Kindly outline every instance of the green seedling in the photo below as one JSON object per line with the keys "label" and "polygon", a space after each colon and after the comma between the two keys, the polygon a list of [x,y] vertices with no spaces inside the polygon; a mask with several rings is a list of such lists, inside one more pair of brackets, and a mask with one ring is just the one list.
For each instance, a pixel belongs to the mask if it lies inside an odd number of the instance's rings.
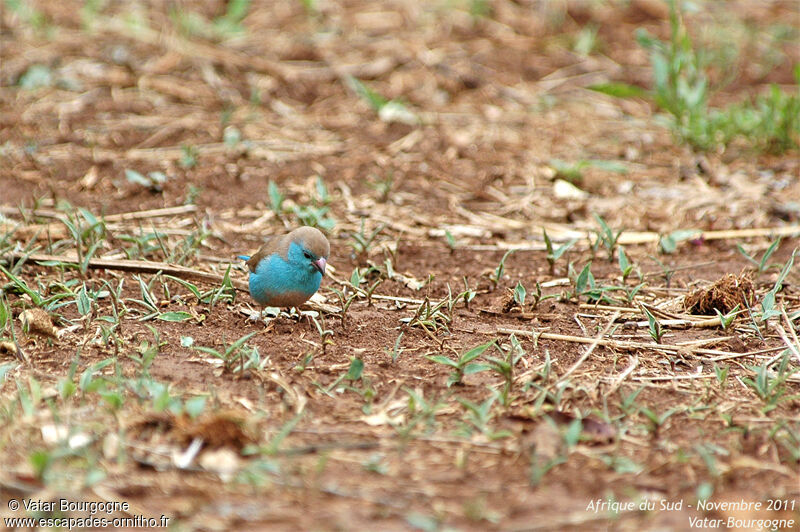
{"label": "green seedling", "polygon": [[583,172],[588,168],[595,168],[606,171],[623,174],[627,173],[627,168],[624,164],[617,161],[592,159],[586,160],[580,160],[572,163],[558,159],[550,159],[549,164],[553,170],[555,170],[557,176],[573,184],[580,184],[583,180]]}
{"label": "green seedling", "polygon": [[368,235],[365,231],[365,221],[363,217],[361,218],[360,231],[357,233],[351,233],[350,238],[352,239],[347,244],[353,249],[357,256],[366,256],[374,244],[377,236],[384,229],[385,225],[381,224],[370,233]]}
{"label": "green seedling", "polygon": [[516,305],[521,308],[524,308],[527,292],[524,286],[519,280],[513,292],[513,299]]}
{"label": "green seedling", "polygon": [[761,321],[765,322],[771,318],[782,315],[781,311],[776,308],[776,303],[777,293],[782,290],[784,280],[793,267],[795,256],[799,250],[795,250],[780,272],[772,289],[763,296],[761,303],[762,311],[760,317]]}
{"label": "green seedling", "polygon": [[269,180],[267,188],[270,208],[275,215],[279,217],[283,214],[284,210],[283,205],[286,199],[284,194],[279,189],[273,180]]}
{"label": "green seedling", "polygon": [[511,399],[511,392],[514,380],[514,369],[519,360],[525,353],[518,339],[512,334],[509,339],[511,343],[511,347],[506,355],[499,346],[495,345],[500,353],[504,355],[503,358],[491,357],[487,357],[488,363],[488,369],[494,371],[504,378],[503,388],[499,396],[502,405],[506,406],[510,405]]}
{"label": "green seedling", "polygon": [[618,263],[622,276],[622,280],[624,284],[627,280],[627,279],[634,270],[634,265],[630,263],[625,252],[623,247],[619,245],[618,250]]}
{"label": "green seedling", "polygon": [[353,381],[360,380],[362,377],[364,367],[364,363],[362,359],[355,357],[353,357],[347,372],[341,375],[329,386],[324,390],[326,394],[331,395],[331,392],[334,390],[345,380]]}
{"label": "green seedling", "polygon": [[[711,91],[705,71],[707,51],[694,48],[683,22],[678,1],[670,0],[670,40],[666,42],[659,40],[641,28],[636,35],[638,43],[650,53],[654,82],[653,100],[666,114],[666,122],[678,139],[689,144],[695,149],[708,150],[727,145],[735,139],[743,139],[749,146],[762,150],[778,153],[797,146],[797,139],[800,132],[800,95],[789,95],[772,85],[768,94],[756,97],[755,101],[731,105],[724,109],[709,109],[708,102]],[[795,76],[800,81],[800,69],[796,69]]]}
{"label": "green seedling", "polygon": [[517,250],[512,249],[505,252],[498,265],[490,276],[490,280],[495,288],[496,288],[501,280],[505,273],[505,262],[508,256]]}
{"label": "green seedling", "polygon": [[369,267],[363,271],[356,267],[350,277],[350,284],[357,294],[359,293],[367,297],[368,306],[372,306],[372,295],[384,279],[380,277],[371,285],[370,285],[363,289],[360,284],[366,284],[366,277],[371,273],[376,272],[380,273],[375,267]]}
{"label": "green seedling", "polygon": [[781,238],[777,238],[767,249],[762,256],[760,260],[757,260],[745,251],[741,244],[737,244],[737,250],[750,262],[757,268],[757,273],[762,273],[771,268],[780,268],[780,265],[767,265],[769,259],[779,246],[781,242]]}
{"label": "green seedling", "polygon": [[294,366],[294,370],[300,373],[304,372],[309,365],[310,365],[314,358],[314,352],[310,351],[304,355],[300,363]]}
{"label": "green seedling", "polygon": [[650,429],[654,436],[657,436],[660,429],[670,417],[681,410],[680,408],[676,407],[671,408],[659,415],[655,410],[646,407],[640,406],[638,411],[646,417],[650,423]]}
{"label": "green seedling", "polygon": [[166,261],[175,264],[184,265],[199,255],[199,248],[205,244],[205,242],[212,233],[207,224],[199,224],[197,228],[180,240],[166,256]]}
{"label": "green seedling", "polygon": [[735,318],[739,313],[739,305],[738,305],[727,314],[722,314],[719,310],[715,308],[713,309],[718,317],[720,321],[721,328],[724,330],[728,329]]}
{"label": "green seedling", "polygon": [[457,247],[457,243],[453,235],[452,234],[449,230],[445,230],[444,234],[446,243],[451,252],[455,251],[456,247]]}
{"label": "green seedling", "polygon": [[661,237],[659,241],[659,248],[662,253],[667,254],[671,254],[675,252],[679,243],[691,239],[698,238],[702,233],[701,231],[694,229],[686,229],[684,230],[678,230]]}
{"label": "green seedling", "polygon": [[643,385],[636,390],[627,395],[623,395],[622,390],[619,391],[620,399],[621,397],[620,409],[626,417],[640,410],[640,407],[636,404],[636,400],[640,393],[645,389]]}
{"label": "green seedling", "polygon": [[161,342],[159,332],[153,327],[148,325],[148,327],[152,333],[154,339],[152,343],[147,340],[142,340],[136,351],[137,354],[130,354],[127,356],[139,364],[144,375],[147,375],[150,366],[155,358],[158,354],[161,347],[168,344],[165,342]]}
{"label": "green seedling", "polygon": [[572,298],[579,299],[586,296],[588,302],[602,302],[610,304],[617,304],[617,302],[607,296],[607,292],[617,289],[612,287],[598,286],[591,271],[591,261],[584,266],[580,273],[576,273],[572,263],[568,264],[568,275],[573,287],[573,292],[564,294],[564,299],[568,300]]}
{"label": "green seedling", "polygon": [[426,432],[430,432],[434,430],[436,423],[436,416],[439,410],[445,408],[447,404],[445,399],[439,399],[435,401],[427,401],[424,397],[422,390],[418,392],[405,387],[403,389],[408,396],[407,410],[408,412],[408,422],[403,426],[395,426],[402,440],[407,440],[418,425],[424,424]]}
{"label": "green seedling", "polygon": [[346,328],[346,320],[348,311],[352,303],[357,299],[359,292],[355,290],[348,295],[348,290],[339,290],[331,286],[331,290],[336,295],[339,301],[341,308],[340,316],[342,328]]}
{"label": "green seedling", "polygon": [[546,229],[543,228],[543,237],[546,247],[546,259],[549,265],[551,276],[554,272],[555,264],[561,257],[565,253],[578,242],[578,239],[572,239],[562,245],[556,249],[554,249],[553,244],[547,233]]}
{"label": "green seedling", "polygon": [[236,362],[240,362],[242,371],[246,370],[244,355],[251,355],[252,360],[253,350],[257,352],[257,348],[246,348],[245,343],[258,333],[256,331],[244,335],[234,342],[226,346],[221,351],[213,348],[201,346],[194,346],[193,349],[213,356],[223,361],[226,370],[231,370]]}
{"label": "green seedling", "polygon": [[[477,295],[476,291],[470,289],[466,275],[463,278],[465,290],[455,297],[455,301],[463,301],[466,309],[469,310],[470,303]],[[452,313],[452,308],[450,310]]]}
{"label": "green seedling", "polygon": [[716,378],[721,390],[724,391],[726,386],[726,383],[730,368],[729,366],[721,367],[714,363],[714,370]]}
{"label": "green seedling", "polygon": [[401,318],[400,322],[412,327],[416,326],[421,328],[428,332],[431,330],[438,331],[440,327],[449,330],[448,327],[452,320],[451,316],[444,312],[444,308],[448,305],[448,299],[444,299],[435,305],[426,297],[416,310],[414,316],[407,318]]}
{"label": "green seedling", "polygon": [[334,334],[332,330],[325,328],[325,322],[324,315],[320,314],[320,319],[318,320],[315,316],[311,316],[312,321],[314,324],[320,337],[320,341],[323,350],[323,354],[326,354],[328,345],[333,343],[330,338]]}
{"label": "green seedling", "polygon": [[615,233],[609,226],[605,220],[594,212],[593,216],[600,226],[601,230],[596,232],[597,239],[592,246],[594,250],[600,242],[601,242],[608,252],[608,260],[611,262],[614,258],[614,252],[623,230],[620,230]]}
{"label": "green seedling", "polygon": [[419,118],[405,104],[398,100],[391,100],[386,98],[356,78],[348,76],[345,81],[351,90],[352,90],[376,112],[380,120],[386,122],[398,122],[413,126],[419,124]]}
{"label": "green seedling", "polygon": [[196,146],[190,145],[183,145],[181,148],[181,157],[179,161],[180,166],[186,169],[194,168],[197,164],[200,151]]}
{"label": "green seedling", "polygon": [[384,349],[384,352],[390,356],[393,363],[396,362],[399,357],[403,352],[404,348],[400,346],[404,333],[405,332],[401,332],[396,339],[393,347],[391,351],[388,349]]}
{"label": "green seedling", "polygon": [[664,335],[664,331],[661,324],[651,312],[643,305],[639,306],[643,312],[646,316],[648,321],[648,330],[651,336],[656,343],[660,344]]}
{"label": "green seedling", "polygon": [[159,193],[163,191],[163,186],[166,182],[168,178],[164,173],[157,171],[149,172],[146,177],[137,171],[126,168],[124,172],[126,180],[130,183],[142,186],[146,188],[152,192]]}
{"label": "green seedling", "polygon": [[448,388],[454,384],[459,385],[463,384],[462,380],[465,375],[473,374],[491,369],[487,364],[472,363],[473,361],[482,355],[489,348],[496,345],[494,340],[490,342],[473,347],[459,356],[458,360],[454,360],[442,355],[427,355],[426,358],[434,362],[442,364],[450,367],[454,370],[447,379]]}
{"label": "green seedling", "polygon": [[800,395],[784,397],[788,390],[786,386],[787,380],[798,371],[789,365],[790,357],[790,352],[787,348],[780,360],[776,371],[772,371],[768,368],[773,362],[767,361],[760,366],[748,366],[755,374],[752,378],[748,377],[741,377],[742,381],[755,392],[758,397],[765,403],[765,407],[761,411],[767,413],[776,408],[782,402],[789,400],[796,400]]}
{"label": "green seedling", "polygon": [[330,231],[335,226],[336,221],[327,215],[330,210],[328,206],[317,207],[312,205],[304,205],[302,206],[294,205],[293,210],[294,214],[301,221],[303,225],[307,225],[319,228],[326,231]]}
{"label": "green seedling", "polygon": [[178,7],[170,8],[170,16],[181,32],[187,37],[199,37],[219,41],[239,37],[245,33],[245,28],[242,22],[249,10],[250,0],[233,0],[228,2],[225,13],[210,22],[198,13],[183,10]]}
{"label": "green seedling", "polygon": [[388,169],[385,173],[383,177],[373,175],[369,185],[378,192],[378,201],[381,203],[386,203],[390,196],[394,186],[394,172],[392,169]]}
{"label": "green seedling", "polygon": [[499,394],[495,391],[491,389],[491,396],[481,403],[474,403],[468,400],[461,398],[456,399],[465,408],[467,416],[463,430],[467,436],[471,435],[472,429],[476,429],[490,440],[494,440],[513,436],[509,430],[502,430],[496,431],[489,425],[494,416],[492,409],[494,402],[499,398]]}

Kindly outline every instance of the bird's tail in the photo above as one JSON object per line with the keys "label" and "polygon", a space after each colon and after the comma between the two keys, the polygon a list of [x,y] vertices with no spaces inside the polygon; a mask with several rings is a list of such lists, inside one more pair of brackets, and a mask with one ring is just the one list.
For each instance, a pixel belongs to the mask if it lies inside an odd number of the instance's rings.
{"label": "bird's tail", "polygon": [[243,255],[239,255],[236,257],[242,260],[246,261],[250,259],[250,256]]}

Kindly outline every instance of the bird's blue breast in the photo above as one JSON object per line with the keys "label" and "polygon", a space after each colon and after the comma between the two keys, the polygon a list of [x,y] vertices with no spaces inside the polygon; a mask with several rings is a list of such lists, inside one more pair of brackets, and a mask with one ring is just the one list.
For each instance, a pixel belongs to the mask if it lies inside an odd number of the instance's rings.
{"label": "bird's blue breast", "polygon": [[[263,258],[249,277],[249,290],[251,295],[260,305],[281,307],[297,306],[303,303],[319,289],[322,277],[321,273],[301,262],[297,264],[290,262],[291,258],[302,252],[298,250],[292,250],[288,253],[289,261],[277,253]],[[297,245],[292,243],[290,247]]]}

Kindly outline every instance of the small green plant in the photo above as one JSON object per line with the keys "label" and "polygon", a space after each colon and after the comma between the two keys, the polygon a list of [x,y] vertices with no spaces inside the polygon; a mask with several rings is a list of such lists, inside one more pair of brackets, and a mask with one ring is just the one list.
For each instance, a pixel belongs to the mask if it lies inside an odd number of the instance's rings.
{"label": "small green plant", "polygon": [[588,168],[595,168],[606,171],[623,174],[627,173],[627,167],[622,163],[612,160],[602,160],[596,159],[582,160],[572,163],[564,161],[560,159],[550,159],[549,164],[551,168],[555,171],[557,176],[565,180],[574,184],[581,184],[583,180],[583,172]]}
{"label": "small green plant", "polygon": [[353,77],[348,77],[346,80],[348,86],[352,90],[376,112],[380,120],[384,122],[398,122],[413,126],[418,125],[420,121],[416,114],[412,111],[402,102],[398,100],[389,100],[359,80]]}
{"label": "small green plant", "polygon": [[[694,47],[683,21],[678,0],[670,0],[670,40],[665,42],[653,37],[646,30],[638,29],[636,36],[638,43],[649,52],[653,71],[654,89],[652,96],[656,104],[667,113],[666,123],[680,140],[699,150],[708,150],[721,146],[726,146],[735,139],[743,139],[748,145],[757,149],[779,153],[798,145],[800,134],[800,93],[791,96],[773,85],[767,95],[758,96],[755,101],[735,104],[721,110],[708,108],[708,101],[711,92],[705,70],[705,51]],[[795,75],[800,85],[800,68],[796,68]]]}
{"label": "small green plant", "polygon": [[164,173],[157,171],[149,172],[146,177],[137,171],[129,169],[124,170],[126,180],[130,183],[143,186],[152,192],[159,193],[163,191],[163,185],[167,182],[167,177]]}
{"label": "small green plant", "polygon": [[766,404],[761,412],[766,413],[776,408],[780,402],[791,400],[795,400],[800,396],[796,395],[794,396],[784,397],[788,390],[786,386],[787,380],[799,370],[791,368],[789,363],[791,354],[787,348],[778,362],[778,366],[774,372],[770,368],[773,362],[767,361],[760,366],[749,366],[749,369],[754,372],[754,377],[741,377],[742,381],[756,393],[756,395]]}
{"label": "small green plant", "polygon": [[508,257],[511,253],[515,252],[517,250],[511,249],[506,251],[499,263],[490,276],[490,280],[495,288],[496,288],[501,280],[505,273],[505,262]]}
{"label": "small green plant", "polygon": [[622,280],[624,284],[634,269],[634,265],[630,263],[626,254],[623,247],[619,245],[618,250],[618,263],[620,271],[622,275]]}
{"label": "small green plant", "polygon": [[661,428],[670,417],[681,410],[680,408],[676,407],[671,408],[664,412],[659,414],[653,409],[642,406],[637,410],[646,417],[650,424],[650,429],[654,436],[657,437],[658,433]]}
{"label": "small green plant", "polygon": [[173,20],[184,35],[188,37],[198,37],[220,41],[241,35],[246,31],[242,23],[249,10],[250,0],[231,0],[227,5],[226,13],[209,22],[206,18],[195,12],[182,10],[178,7],[172,7],[170,13]]}
{"label": "small green plant", "polygon": [[357,256],[361,257],[367,255],[374,244],[377,236],[384,229],[385,225],[381,224],[368,234],[365,232],[365,220],[362,216],[360,224],[360,231],[357,233],[351,233],[350,236],[351,240],[347,244],[353,249]]}
{"label": "small green plant", "polygon": [[572,239],[555,249],[554,249],[553,244],[547,233],[546,229],[543,228],[543,237],[546,248],[546,259],[549,265],[550,272],[551,276],[554,272],[555,264],[561,257],[565,253],[578,242],[578,239]]}
{"label": "small green plant", "polygon": [[325,389],[325,393],[329,394],[338,387],[344,380],[355,381],[361,379],[364,367],[364,363],[362,359],[356,357],[352,357],[348,371],[339,376],[332,384]]}
{"label": "small green plant", "polygon": [[231,370],[238,361],[243,372],[246,368],[245,361],[245,355],[253,355],[252,351],[258,348],[249,348],[245,345],[247,341],[257,334],[257,331],[246,334],[230,344],[225,346],[220,350],[209,347],[201,346],[194,346],[193,349],[213,356],[223,361],[226,370]]}
{"label": "small green plant", "polygon": [[736,307],[726,314],[721,313],[718,309],[715,308],[713,309],[717,315],[720,321],[720,325],[723,330],[727,330],[735,318],[739,313],[739,304]]}
{"label": "small green plant", "polygon": [[315,187],[316,195],[312,197],[310,203],[301,205],[293,205],[292,210],[296,217],[305,225],[321,228],[324,231],[331,231],[336,224],[336,220],[329,216],[331,198],[324,182],[320,176],[316,176]]}
{"label": "small green plant", "polygon": [[394,171],[391,169],[387,169],[383,177],[373,175],[369,185],[378,192],[378,201],[381,203],[386,203],[389,199],[394,186]]}
{"label": "small green plant", "polygon": [[450,300],[446,298],[435,304],[431,303],[427,296],[416,310],[414,316],[407,318],[401,318],[401,322],[411,327],[419,327],[429,333],[431,331],[438,331],[441,327],[448,331],[448,325],[452,320],[451,316],[444,311]]}
{"label": "small green plant", "polygon": [[279,217],[284,213],[283,204],[286,198],[285,197],[273,180],[269,180],[267,189],[270,207],[274,214]]}
{"label": "small green plant", "polygon": [[[393,347],[391,351],[388,349],[384,349],[386,354],[390,355],[393,363],[396,362],[399,357],[402,353],[404,348],[400,346],[404,332],[401,331],[396,339]],[[2,329],[0,327],[0,332]]]}
{"label": "small green plant", "polygon": [[496,345],[494,340],[487,343],[476,346],[461,354],[457,360],[453,360],[443,355],[428,355],[425,357],[434,362],[448,366],[454,370],[447,379],[447,386],[449,387],[455,384],[459,385],[463,384],[462,380],[465,375],[473,374],[491,369],[488,365],[481,363],[473,363],[473,361],[482,355],[489,348]]}
{"label": "small green plant", "polygon": [[645,314],[648,321],[648,330],[651,336],[655,342],[660,344],[664,335],[664,331],[661,324],[645,305],[641,305],[640,307],[644,314]]}
{"label": "small green plant", "polygon": [[681,242],[699,237],[702,233],[701,231],[694,229],[683,229],[681,230],[677,230],[661,237],[659,241],[659,248],[662,253],[667,254],[671,254],[675,252],[679,243]]}
{"label": "small green plant", "polygon": [[520,308],[524,308],[526,298],[527,294],[527,291],[521,281],[519,281],[513,291],[513,300],[516,305]]}
{"label": "small green plant", "polygon": [[757,260],[745,251],[741,244],[737,244],[736,248],[744,257],[756,267],[757,273],[761,274],[771,268],[780,268],[780,266],[774,265],[768,265],[768,260],[777,249],[781,243],[781,239],[777,238],[767,249],[762,256],[760,260]]}
{"label": "small green plant", "polygon": [[784,280],[793,267],[795,256],[799,251],[796,249],[781,270],[772,289],[767,292],[763,297],[761,303],[762,311],[760,315],[761,322],[765,322],[771,318],[776,317],[781,315],[781,311],[776,308],[776,303],[777,293],[782,290]]}
{"label": "small green plant", "polygon": [[192,168],[196,166],[198,161],[199,154],[199,150],[196,146],[188,145],[183,145],[181,149],[182,151],[181,157],[179,163],[181,167],[186,168]]}
{"label": "small green plant", "polygon": [[623,230],[615,232],[611,229],[605,220],[594,212],[593,216],[600,226],[600,230],[596,232],[596,240],[593,249],[595,249],[601,242],[608,252],[608,260],[611,262],[614,258],[614,252]]}
{"label": "small green plant", "polygon": [[346,324],[347,314],[352,303],[358,298],[359,292],[356,290],[351,291],[346,288],[342,290],[332,287],[331,290],[337,297],[341,307],[340,317],[342,328],[346,328]]}
{"label": "small green plant", "polygon": [[466,409],[466,422],[461,429],[465,436],[471,435],[472,429],[476,429],[490,440],[495,440],[512,436],[511,432],[507,430],[495,430],[489,425],[494,416],[492,407],[495,402],[500,396],[498,392],[491,390],[491,396],[481,403],[474,403],[468,400],[461,398],[456,399]]}
{"label": "small green plant", "polygon": [[525,353],[519,340],[512,334],[509,339],[511,346],[506,353],[495,344],[497,348],[503,356],[502,358],[494,357],[487,357],[488,365],[488,369],[494,371],[504,378],[503,388],[499,395],[500,402],[504,406],[510,405],[511,401],[511,393],[514,381],[514,369],[519,361]]}

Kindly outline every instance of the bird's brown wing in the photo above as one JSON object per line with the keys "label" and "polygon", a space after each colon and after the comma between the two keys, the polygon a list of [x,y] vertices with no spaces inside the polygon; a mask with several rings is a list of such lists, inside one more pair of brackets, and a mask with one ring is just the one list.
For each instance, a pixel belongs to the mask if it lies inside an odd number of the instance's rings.
{"label": "bird's brown wing", "polygon": [[261,247],[246,263],[250,271],[254,272],[257,266],[262,259],[277,252],[285,256],[288,249],[288,247],[284,241],[285,239],[285,235],[283,236],[278,236],[268,237],[264,244]]}

